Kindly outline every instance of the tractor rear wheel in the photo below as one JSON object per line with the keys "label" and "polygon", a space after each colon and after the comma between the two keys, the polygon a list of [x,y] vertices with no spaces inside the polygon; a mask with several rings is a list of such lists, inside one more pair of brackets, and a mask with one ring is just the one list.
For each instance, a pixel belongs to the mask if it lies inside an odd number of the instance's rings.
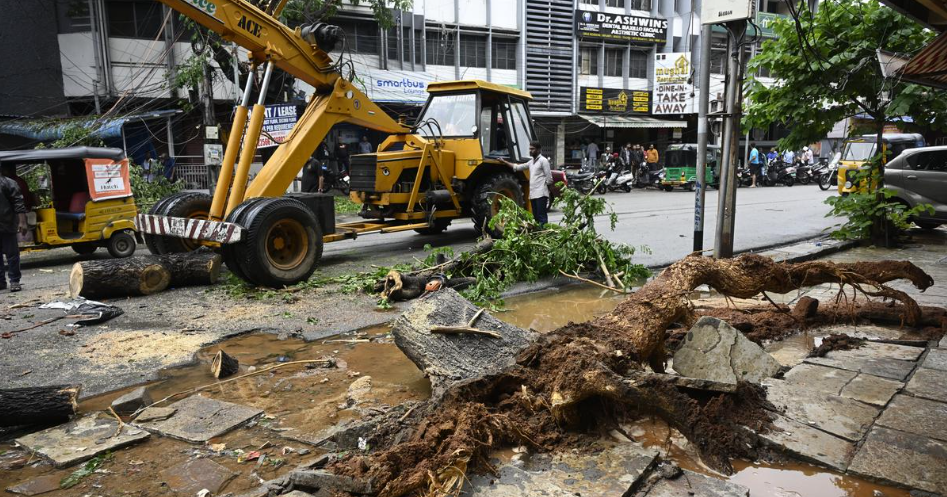
{"label": "tractor rear wheel", "polygon": [[[149,210],[149,214],[161,216],[166,216],[190,219],[208,219],[212,198],[209,194],[197,192],[181,192],[168,197],[158,202]],[[175,237],[149,234],[144,234],[145,243],[151,253],[157,255],[194,251],[202,245],[199,241]]]}
{"label": "tractor rear wheel", "polygon": [[241,275],[254,284],[278,288],[306,280],[314,271],[323,251],[322,231],[312,211],[303,203],[293,199],[283,198],[265,198],[250,205],[240,217],[240,223],[245,229],[244,240],[232,246],[231,256]]}
{"label": "tractor rear wheel", "polygon": [[474,226],[479,234],[487,233],[494,238],[500,238],[502,234],[502,226],[495,229],[489,228],[490,220],[499,213],[501,204],[499,197],[503,196],[513,200],[515,204],[521,207],[525,207],[523,192],[520,184],[515,175],[508,172],[499,172],[488,176],[477,186],[474,192],[472,205]]}

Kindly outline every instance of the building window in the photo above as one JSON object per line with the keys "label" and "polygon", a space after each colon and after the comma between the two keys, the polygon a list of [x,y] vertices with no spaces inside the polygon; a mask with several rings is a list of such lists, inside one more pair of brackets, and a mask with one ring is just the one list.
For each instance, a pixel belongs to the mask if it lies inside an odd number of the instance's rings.
{"label": "building window", "polygon": [[606,7],[622,8],[622,10],[625,6],[625,0],[606,0]]}
{"label": "building window", "polygon": [[624,49],[605,49],[605,76],[615,76],[619,77],[623,76],[623,61]]}
{"label": "building window", "polygon": [[379,31],[377,23],[367,20],[339,19],[334,19],[329,22],[340,27],[345,34],[345,41],[346,47],[351,53],[369,54],[378,55],[378,49]]}
{"label": "building window", "polygon": [[650,11],[651,7],[651,0],[630,0],[630,8],[633,10],[637,10]]}
{"label": "building window", "polygon": [[424,64],[423,53],[423,31],[415,31],[414,49],[415,59],[415,64]]}
{"label": "building window", "polygon": [[76,1],[58,0],[57,13],[59,14],[58,31],[60,33],[90,32],[91,28],[91,20],[89,12],[89,2],[83,1]]}
{"label": "building window", "polygon": [[727,56],[726,40],[722,39],[713,39],[711,43],[711,58],[710,62],[711,70],[711,74],[726,74]]}
{"label": "building window", "polygon": [[453,66],[455,62],[455,54],[454,31],[428,31],[426,39],[426,63],[429,65],[438,65]]}
{"label": "building window", "polygon": [[580,0],[580,3],[590,5],[595,5],[595,6],[599,5],[599,1],[597,0]]}
{"label": "building window", "polygon": [[494,39],[492,49],[492,67],[495,69],[505,69],[516,70],[516,52],[517,46],[516,42]]}
{"label": "building window", "polygon": [[580,52],[579,69],[580,74],[585,75],[598,75],[598,48],[581,48]]}
{"label": "building window", "polygon": [[778,14],[780,13],[779,7],[781,2],[778,0],[760,0],[759,5],[759,11]]}
{"label": "building window", "polygon": [[460,65],[466,67],[471,67],[486,68],[486,63],[487,44],[486,46],[487,37],[483,35],[473,35],[461,34],[460,43]]}
{"label": "building window", "polygon": [[630,55],[629,78],[633,78],[648,79],[648,64],[650,57],[650,52],[631,50]]}
{"label": "building window", "polygon": [[164,18],[162,4],[150,1],[121,1],[113,0],[107,3],[107,12],[109,36],[116,37],[151,39],[156,39],[161,30]]}

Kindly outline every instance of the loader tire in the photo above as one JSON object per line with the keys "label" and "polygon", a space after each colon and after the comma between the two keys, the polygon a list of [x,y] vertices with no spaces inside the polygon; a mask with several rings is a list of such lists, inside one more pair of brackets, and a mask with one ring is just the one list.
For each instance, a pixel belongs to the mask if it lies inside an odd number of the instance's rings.
{"label": "loader tire", "polygon": [[519,206],[525,208],[523,192],[519,181],[512,173],[504,172],[499,172],[486,177],[476,188],[474,192],[472,206],[474,226],[478,233],[482,234],[486,233],[495,238],[502,238],[502,226],[494,229],[489,229],[489,222],[499,211],[500,207],[499,194],[511,199]]}
{"label": "loader tire", "polygon": [[232,246],[232,256],[235,263],[250,282],[258,285],[278,288],[298,283],[309,278],[322,254],[323,246],[322,231],[312,211],[303,203],[293,199],[283,198],[265,198],[251,205],[240,217],[244,230],[244,240]]}
{"label": "loader tire", "polygon": [[[193,219],[208,219],[212,200],[209,194],[197,192],[181,192],[160,201],[152,207],[148,214]],[[145,243],[151,253],[157,255],[194,251],[201,246],[200,241],[160,235],[144,234]]]}
{"label": "loader tire", "polygon": [[[241,280],[247,282],[251,282],[237,262],[234,249],[237,244],[222,244],[220,248],[222,259],[228,270]],[[242,227],[246,226],[243,220],[244,214],[256,204],[266,199],[264,198],[252,198],[238,205],[226,218],[226,222],[232,223]]]}

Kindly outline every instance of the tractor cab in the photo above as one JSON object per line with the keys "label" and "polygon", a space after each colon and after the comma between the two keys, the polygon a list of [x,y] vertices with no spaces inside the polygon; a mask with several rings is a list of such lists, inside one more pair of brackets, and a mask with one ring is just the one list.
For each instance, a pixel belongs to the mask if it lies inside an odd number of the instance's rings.
{"label": "tractor cab", "polygon": [[504,158],[515,162],[528,160],[529,142],[536,139],[528,109],[529,93],[511,87],[478,80],[435,83],[428,84],[429,98],[417,122],[419,135],[428,138],[438,136],[445,139],[470,142],[463,148],[470,156],[464,158],[470,160],[479,150],[479,160]]}

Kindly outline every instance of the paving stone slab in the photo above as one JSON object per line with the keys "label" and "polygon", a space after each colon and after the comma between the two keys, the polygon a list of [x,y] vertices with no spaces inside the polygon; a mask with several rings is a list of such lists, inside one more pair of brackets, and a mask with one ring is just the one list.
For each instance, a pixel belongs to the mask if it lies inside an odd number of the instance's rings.
{"label": "paving stone slab", "polygon": [[673,368],[683,376],[734,384],[739,380],[758,383],[763,379],[773,376],[780,369],[780,364],[758,345],[750,341],[740,332],[724,321],[710,317],[701,317],[687,333],[682,346],[674,355]]}
{"label": "paving stone slab", "polygon": [[856,453],[848,470],[855,475],[883,481],[890,484],[937,493],[944,492],[947,487],[947,443],[914,434],[875,426],[868,435],[865,442]]}
{"label": "paving stone slab", "polygon": [[167,419],[137,423],[135,425],[155,433],[181,440],[194,443],[203,443],[215,437],[220,436],[236,428],[264,412],[262,410],[250,407],[212,399],[198,395],[194,395],[168,406],[176,411]]}
{"label": "paving stone slab", "polygon": [[938,345],[938,348],[944,349],[947,348],[947,335],[945,335],[940,341]]}
{"label": "paving stone slab", "polygon": [[854,453],[855,447],[851,442],[798,422],[781,415],[776,415],[772,429],[766,433],[761,433],[760,437],[782,451],[801,459],[823,465],[832,469],[844,472],[847,468]]}
{"label": "paving stone slab", "polygon": [[935,438],[947,442],[947,403],[943,403],[907,395],[896,395],[888,407],[877,420],[878,425],[923,436]]}
{"label": "paving stone slab", "polygon": [[[947,349],[941,348],[931,349],[922,364],[922,367],[943,371],[947,371]],[[944,343],[942,339],[941,346],[943,347]]]}
{"label": "paving stone slab", "polygon": [[822,365],[836,368],[865,373],[898,381],[904,381],[916,366],[916,362],[885,358],[878,358],[853,356],[845,353],[854,351],[831,351],[824,357],[812,357],[804,359],[805,363]]}
{"label": "paving stone slab", "polygon": [[65,424],[54,427],[16,439],[17,443],[47,459],[57,468],[64,468],[87,460],[107,451],[112,451],[145,440],[150,436],[148,432],[125,424],[119,433],[117,421],[113,418],[106,418],[93,414],[76,419]]}
{"label": "paving stone slab", "polygon": [[162,482],[166,482],[170,489],[182,495],[195,495],[203,489],[209,490],[212,495],[218,495],[220,491],[231,480],[238,474],[217,463],[205,458],[197,458],[165,469],[158,474]]}
{"label": "paving stone slab", "polygon": [[475,475],[469,478],[470,483],[460,495],[468,497],[570,496],[622,496],[654,464],[659,451],[644,448],[634,443],[622,443],[592,454],[582,453],[535,454],[525,459],[525,463],[507,463],[499,466],[499,477],[492,475]]}
{"label": "paving stone slab", "polygon": [[803,424],[811,426],[852,441],[858,441],[866,432],[879,412],[878,408],[850,399],[811,390],[804,386],[791,384],[781,380],[769,380],[763,383],[767,388],[767,399],[788,417]]}
{"label": "paving stone slab", "polygon": [[680,497],[684,496],[707,497],[749,497],[749,491],[746,487],[723,480],[695,473],[684,469],[683,472],[678,478],[661,480],[645,495],[649,497]]}
{"label": "paving stone slab", "polygon": [[43,475],[7,488],[8,492],[21,495],[30,496],[40,495],[60,489],[61,476],[53,475]]}
{"label": "paving stone slab", "polygon": [[916,372],[907,386],[907,391],[917,396],[942,402],[947,402],[947,371],[924,368],[919,368]]}
{"label": "paving stone slab", "polygon": [[842,397],[860,401],[883,408],[888,403],[892,397],[904,387],[904,383],[897,381],[876,376],[865,373],[860,373],[854,379],[841,390]]}

